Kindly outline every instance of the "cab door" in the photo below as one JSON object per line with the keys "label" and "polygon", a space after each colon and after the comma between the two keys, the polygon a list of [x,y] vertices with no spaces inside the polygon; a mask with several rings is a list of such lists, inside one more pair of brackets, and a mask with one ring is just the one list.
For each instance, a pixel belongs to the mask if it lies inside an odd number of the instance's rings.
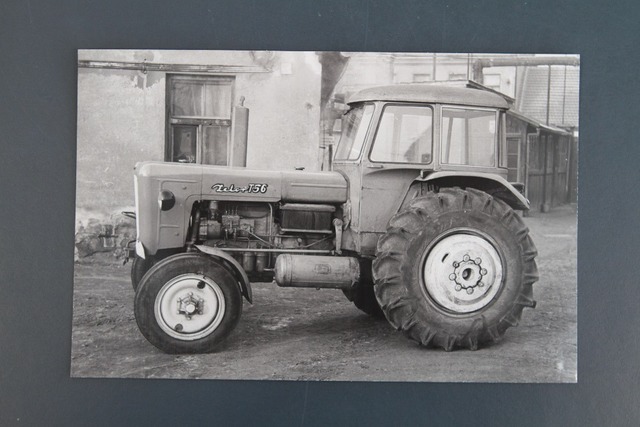
{"label": "cab door", "polygon": [[370,147],[363,157],[362,168],[360,208],[359,212],[361,240],[361,249],[364,254],[374,254],[377,241],[380,235],[385,232],[388,221],[396,212],[411,182],[419,176],[421,170],[434,168],[435,106],[427,104],[387,103],[382,106],[377,125],[374,130]]}

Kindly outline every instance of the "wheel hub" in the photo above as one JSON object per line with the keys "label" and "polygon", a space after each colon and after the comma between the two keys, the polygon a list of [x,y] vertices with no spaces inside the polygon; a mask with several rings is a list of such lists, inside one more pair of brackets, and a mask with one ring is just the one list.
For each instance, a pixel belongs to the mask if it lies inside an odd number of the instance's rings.
{"label": "wheel hub", "polygon": [[224,295],[219,285],[210,278],[196,274],[185,274],[176,277],[167,282],[161,289],[156,298],[154,310],[156,319],[161,329],[173,338],[188,341],[199,339],[211,334],[221,323],[226,309]]}
{"label": "wheel hub", "polygon": [[180,297],[177,299],[178,307],[178,314],[184,314],[188,320],[195,314],[203,314],[203,310],[205,301],[203,298],[195,298],[192,292],[190,292],[184,297]]}
{"label": "wheel hub", "polygon": [[503,277],[503,264],[502,259],[491,238],[474,230],[462,229],[452,230],[436,239],[424,257],[422,265],[422,276],[424,289],[428,297],[444,309],[461,314],[477,311],[489,305],[502,287]]}
{"label": "wheel hub", "polygon": [[474,288],[485,286],[482,281],[483,277],[487,275],[488,271],[481,267],[482,260],[480,257],[473,259],[470,258],[469,254],[465,254],[462,261],[454,261],[452,264],[454,269],[453,273],[450,274],[449,279],[454,282],[456,291],[461,291],[464,289],[468,294],[472,294],[474,292]]}

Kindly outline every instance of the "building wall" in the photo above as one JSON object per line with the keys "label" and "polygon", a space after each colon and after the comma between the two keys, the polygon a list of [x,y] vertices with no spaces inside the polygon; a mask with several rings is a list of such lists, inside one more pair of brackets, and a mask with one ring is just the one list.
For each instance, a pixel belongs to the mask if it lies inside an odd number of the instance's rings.
{"label": "building wall", "polygon": [[247,167],[275,169],[291,169],[295,167],[305,167],[305,170],[319,170],[320,112],[321,68],[315,53],[296,53],[288,52],[279,54],[279,62],[275,65],[276,69],[273,74],[245,74],[236,76],[236,97],[246,96],[245,106],[250,109],[247,161]]}
{"label": "building wall", "polygon": [[545,212],[549,208],[567,203],[572,201],[571,192],[571,183],[573,170],[571,168],[571,156],[572,146],[575,142],[569,134],[558,134],[540,130],[539,134],[530,134],[529,139],[529,151],[530,161],[528,166],[527,187],[527,196],[531,203],[531,209]]}
{"label": "building wall", "polygon": [[133,205],[133,167],[136,162],[146,160],[162,160],[164,156],[165,120],[165,73],[150,72],[144,75],[135,71],[80,69],[78,73],[77,177],[77,208],[107,213],[117,208]]}
{"label": "building wall", "polygon": [[78,69],[77,161],[76,184],[76,254],[81,257],[97,252],[115,250],[116,257],[123,254],[122,247],[136,235],[133,221],[120,213],[125,210],[134,210],[133,167],[138,161],[165,160],[167,80],[172,71],[129,70],[123,68],[122,63],[211,66],[236,67],[233,73],[203,73],[210,76],[221,75],[235,77],[232,105],[239,105],[242,96],[249,111],[247,154],[247,168],[290,169],[301,167],[312,171],[320,169],[320,114],[321,66],[315,52],[183,51],[79,50],[78,59],[84,65]]}
{"label": "building wall", "polygon": [[[166,92],[167,72],[96,68],[78,68],[77,181],[77,227],[84,225],[92,218],[102,221],[111,219],[116,213],[133,205],[133,167],[137,161],[164,160],[166,133]],[[247,154],[247,167],[275,169],[291,169],[298,166],[311,170],[318,170],[321,68],[316,54],[311,52],[169,51],[115,51],[85,50],[79,52],[79,61],[106,61],[263,67],[268,72],[240,72],[234,74],[235,80],[233,105],[238,105],[241,97],[245,97],[245,107],[250,109]]]}
{"label": "building wall", "polygon": [[[350,94],[365,88],[378,85],[412,83],[462,81],[473,80],[471,63],[475,59],[497,57],[502,55],[430,54],[391,53],[386,54],[360,53],[348,53],[350,60],[346,70],[336,88],[335,93]],[[487,67],[483,69],[483,79],[487,85],[511,97],[515,97],[516,81],[516,66],[509,67]]]}

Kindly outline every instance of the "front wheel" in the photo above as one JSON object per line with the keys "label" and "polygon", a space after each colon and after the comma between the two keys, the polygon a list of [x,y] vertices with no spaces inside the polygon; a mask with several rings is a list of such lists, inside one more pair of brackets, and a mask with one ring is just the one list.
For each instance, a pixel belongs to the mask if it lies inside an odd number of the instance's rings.
{"label": "front wheel", "polygon": [[171,256],[154,265],[143,277],[137,289],[134,304],[134,312],[139,329],[149,342],[166,353],[198,353],[211,352],[217,348],[237,325],[242,311],[242,298],[237,282],[228,270],[205,255],[191,253]]}
{"label": "front wheel", "polygon": [[397,214],[390,220],[387,232],[378,242],[377,257],[373,265],[376,295],[388,320],[411,339],[423,345],[441,347],[448,351],[458,347],[477,349],[479,345],[500,341],[508,327],[517,325],[524,307],[535,307],[531,287],[538,277],[535,259],[537,252],[522,220],[504,202],[478,190],[453,188],[414,199],[407,209]]}
{"label": "front wheel", "polygon": [[134,292],[136,291],[139,284],[142,278],[150,268],[154,265],[155,261],[154,257],[148,256],[146,258],[142,258],[136,254],[132,262],[131,269],[130,277],[131,275],[131,281]]}

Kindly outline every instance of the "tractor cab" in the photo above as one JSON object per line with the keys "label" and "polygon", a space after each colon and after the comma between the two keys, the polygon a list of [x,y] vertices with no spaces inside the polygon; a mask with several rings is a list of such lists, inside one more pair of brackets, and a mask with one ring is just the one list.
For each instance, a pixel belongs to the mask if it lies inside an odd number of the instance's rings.
{"label": "tractor cab", "polygon": [[342,126],[343,131],[333,159],[333,169],[344,174],[349,183],[349,203],[352,249],[373,255],[376,241],[385,230],[389,218],[401,208],[408,199],[439,186],[474,187],[486,192],[500,191],[513,201],[514,209],[528,208],[525,198],[507,181],[506,118],[507,102],[499,95],[479,89],[426,85],[421,84],[378,87],[364,90],[355,94],[349,101],[350,108],[344,116]]}
{"label": "tractor cab", "polygon": [[476,170],[506,175],[506,161],[505,114],[508,104],[500,95],[477,89],[423,85],[402,85],[368,89],[355,94],[349,101],[350,108],[343,119],[343,132],[334,157],[334,164],[362,163],[365,167],[382,168],[402,168],[424,170],[455,170],[472,167]]}

